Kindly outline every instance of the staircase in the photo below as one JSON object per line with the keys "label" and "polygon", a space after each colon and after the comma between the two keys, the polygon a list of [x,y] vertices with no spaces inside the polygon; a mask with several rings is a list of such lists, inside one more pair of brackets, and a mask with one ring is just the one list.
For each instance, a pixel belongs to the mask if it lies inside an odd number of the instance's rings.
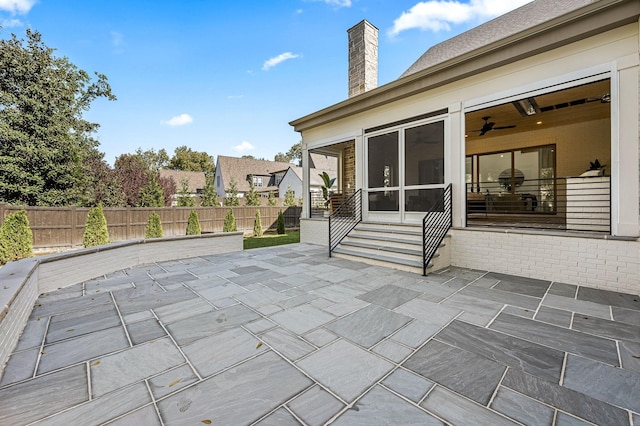
{"label": "staircase", "polygon": [[[373,222],[360,222],[340,243],[332,252],[333,256],[396,269],[422,274],[423,270],[422,261],[423,253],[422,242],[423,236],[421,224],[412,225],[406,224],[389,224]],[[426,270],[433,271],[449,266],[449,251],[446,245],[449,238],[445,238]]]}

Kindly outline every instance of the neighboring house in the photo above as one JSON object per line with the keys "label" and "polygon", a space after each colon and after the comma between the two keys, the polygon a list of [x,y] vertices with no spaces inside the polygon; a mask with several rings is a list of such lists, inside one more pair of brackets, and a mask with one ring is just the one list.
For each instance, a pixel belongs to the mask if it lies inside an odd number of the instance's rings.
{"label": "neighboring house", "polygon": [[[309,189],[313,197],[319,198],[323,184],[320,174],[326,171],[331,178],[336,178],[333,188],[338,190],[339,186],[338,165],[338,157],[314,153],[309,154],[309,161],[311,166],[309,169]],[[295,193],[295,197],[300,199],[303,195],[303,185],[304,175],[303,168],[299,166],[290,165],[283,176],[278,185],[279,189],[279,196],[284,198],[286,192],[290,187]]]}
{"label": "neighboring house", "polygon": [[[640,289],[640,232],[639,119],[640,111],[639,30],[640,2],[636,0],[537,0],[428,49],[415,63],[396,80],[377,88],[377,29],[365,20],[350,29],[349,99],[290,122],[302,136],[303,168],[311,168],[310,153],[331,153],[339,158],[341,181],[340,190],[361,201],[364,226],[386,228],[385,239],[392,240],[389,231],[421,234],[422,220],[442,215],[442,207],[428,213],[451,184],[452,224],[444,249],[435,263],[436,268],[452,265],[637,293]],[[355,237],[361,224],[334,251],[372,262],[394,261],[399,268],[415,264],[414,260],[395,261],[389,244],[378,250],[369,242],[369,251],[388,255],[367,254]],[[300,241],[328,244],[328,221],[312,219],[308,201],[304,199]],[[594,176],[580,177],[596,159],[607,167],[588,172]],[[309,182],[303,182],[303,193],[310,192]]]}
{"label": "neighboring house", "polygon": [[222,156],[218,156],[216,165],[215,186],[218,197],[225,198],[230,188],[232,180],[236,182],[239,197],[244,197],[250,188],[248,179],[252,178],[257,191],[266,195],[270,192],[277,196],[279,182],[283,178],[286,171],[291,164],[289,163]]}
{"label": "neighboring house", "polygon": [[[230,189],[230,183],[232,179],[236,182],[239,197],[244,197],[249,190],[249,176],[253,179],[256,190],[266,196],[271,192],[277,197],[284,198],[286,192],[290,187],[295,193],[295,197],[300,199],[303,195],[303,168],[289,163],[231,157],[218,156],[216,168],[215,185],[219,197],[225,197]],[[310,172],[310,191],[319,192],[322,185],[322,180],[318,175],[325,170],[332,178],[337,176],[338,161],[337,157],[320,154],[310,154],[310,160],[313,165],[317,164],[317,168],[313,167]]]}
{"label": "neighboring house", "polygon": [[159,169],[159,178],[169,178],[173,179],[176,185],[176,189],[177,193],[171,195],[172,201],[172,206],[177,205],[177,200],[182,187],[182,182],[187,181],[190,195],[195,198],[199,198],[203,191],[205,186],[205,172],[197,172],[177,170]]}

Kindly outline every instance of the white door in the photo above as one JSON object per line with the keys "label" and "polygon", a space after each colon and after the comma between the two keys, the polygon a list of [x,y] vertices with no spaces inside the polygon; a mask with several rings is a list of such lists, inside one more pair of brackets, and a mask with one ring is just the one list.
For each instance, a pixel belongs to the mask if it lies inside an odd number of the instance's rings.
{"label": "white door", "polygon": [[444,186],[445,159],[444,152],[445,130],[444,119],[434,121],[411,124],[378,132],[367,137],[365,142],[367,175],[366,183],[366,193],[363,201],[368,220],[395,223],[419,223],[443,192]]}

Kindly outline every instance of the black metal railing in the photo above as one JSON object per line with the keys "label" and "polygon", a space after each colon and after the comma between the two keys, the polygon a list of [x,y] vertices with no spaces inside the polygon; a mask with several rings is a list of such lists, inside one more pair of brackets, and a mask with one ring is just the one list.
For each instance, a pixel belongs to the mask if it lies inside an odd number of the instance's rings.
{"label": "black metal railing", "polygon": [[428,213],[424,217],[422,222],[423,228],[423,275],[426,275],[426,271],[433,257],[436,253],[442,242],[452,225],[452,187],[450,183],[444,190],[441,198],[439,198]]}
{"label": "black metal railing", "polygon": [[505,226],[521,228],[571,230],[595,232],[611,232],[611,193],[610,178],[606,176],[590,177],[549,178],[545,179],[528,179],[511,186],[506,187],[498,182],[481,182],[467,185],[466,198],[467,226]]}
{"label": "black metal railing", "polygon": [[329,255],[331,258],[331,253],[356,225],[362,221],[362,200],[361,189],[360,189],[344,200],[342,204],[333,210],[329,218]]}

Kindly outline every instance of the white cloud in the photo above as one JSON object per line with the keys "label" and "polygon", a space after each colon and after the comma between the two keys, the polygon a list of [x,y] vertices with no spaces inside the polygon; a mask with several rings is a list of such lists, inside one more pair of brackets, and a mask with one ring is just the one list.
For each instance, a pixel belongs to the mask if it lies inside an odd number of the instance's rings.
{"label": "white cloud", "polygon": [[24,25],[24,24],[21,20],[17,19],[4,19],[0,21],[0,26],[3,28],[7,28],[20,27]]}
{"label": "white cloud", "polygon": [[13,14],[27,14],[36,2],[36,0],[0,0],[0,10],[9,12]]}
{"label": "white cloud", "polygon": [[170,119],[166,121],[161,121],[161,125],[162,124],[174,127],[177,126],[181,126],[192,123],[194,119],[188,114],[184,113],[177,116],[175,116]]}
{"label": "white cloud", "polygon": [[246,141],[243,141],[242,143],[231,148],[235,151],[238,152],[244,152],[249,151],[255,149],[255,147],[250,143]]}
{"label": "white cloud", "polygon": [[275,57],[268,59],[264,64],[262,68],[263,71],[266,71],[275,66],[287,60],[292,59],[298,58],[302,55],[296,54],[289,52],[285,52]]}
{"label": "white cloud", "polygon": [[121,46],[124,41],[124,35],[121,33],[117,31],[111,31],[110,36],[111,34],[111,39],[113,46]]}
{"label": "white cloud", "polygon": [[328,5],[338,7],[351,7],[353,1],[349,0],[312,0],[315,1],[321,1],[327,4]]}
{"label": "white cloud", "polygon": [[484,20],[493,18],[528,3],[533,0],[472,0],[468,3],[463,3],[457,0],[430,0],[417,3],[409,10],[402,13],[394,22],[393,28],[389,30],[389,35],[394,36],[403,31],[416,28],[423,30],[430,30],[434,32],[451,30],[451,24],[459,24],[479,19]]}

